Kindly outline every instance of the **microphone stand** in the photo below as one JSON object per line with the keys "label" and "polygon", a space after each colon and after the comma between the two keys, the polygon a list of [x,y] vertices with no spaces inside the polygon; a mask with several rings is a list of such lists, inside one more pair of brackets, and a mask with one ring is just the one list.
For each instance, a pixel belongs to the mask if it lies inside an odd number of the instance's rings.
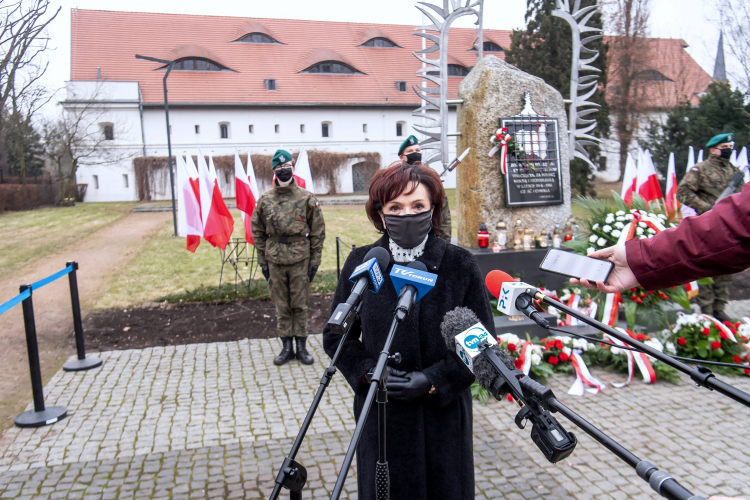
{"label": "microphone stand", "polygon": [[723,381],[715,378],[711,370],[703,366],[691,367],[654,348],[644,344],[617,330],[555,300],[532,288],[528,288],[525,293],[518,296],[517,300],[525,295],[531,295],[538,300],[542,301],[609,335],[670,366],[687,375],[699,386],[714,390],[750,408],[750,395]]}
{"label": "microphone stand", "polygon": [[381,500],[389,500],[389,483],[388,466],[386,458],[385,410],[387,401],[387,375],[386,364],[389,359],[394,359],[401,356],[397,353],[392,357],[388,354],[398,325],[406,318],[408,311],[397,309],[385,342],[370,380],[370,386],[348,449],[331,496],[329,500],[338,500],[342,492],[346,478],[363,431],[364,426],[376,395],[378,396],[378,405],[379,423],[378,427],[379,443],[378,453],[379,457],[376,466],[376,499]]}
{"label": "microphone stand", "polygon": [[[706,498],[694,495],[680,484],[665,471],[659,469],[652,464],[639,458],[582,417],[557,400],[551,389],[536,382],[519,370],[510,370],[489,347],[488,341],[484,340],[478,346],[481,353],[490,360],[499,374],[492,385],[491,391],[497,400],[500,394],[508,391],[523,407],[515,417],[515,421],[518,427],[524,429],[524,419],[531,420],[534,425],[531,433],[532,439],[549,460],[554,463],[570,455],[575,447],[575,439],[571,434],[573,445],[563,449],[559,455],[554,455],[554,460],[550,459],[549,448],[554,447],[555,431],[564,435],[568,434],[548,412],[559,412],[578,427],[634,469],[640,477],[649,483],[652,489],[665,498],[672,500],[704,500]],[[545,437],[547,428],[553,429],[549,435],[554,438]],[[542,427],[541,431],[535,427]]]}
{"label": "microphone stand", "polygon": [[284,461],[275,480],[276,484],[269,500],[277,500],[283,486],[290,490],[290,500],[302,500],[301,492],[306,482],[307,476],[307,471],[302,465],[294,460],[299,450],[325,391],[336,372],[335,364],[352,326],[358,320],[363,301],[360,301],[354,310],[354,315],[342,337],[328,367],[325,370],[320,382],[319,388],[308,411],[297,436],[288,455]]}

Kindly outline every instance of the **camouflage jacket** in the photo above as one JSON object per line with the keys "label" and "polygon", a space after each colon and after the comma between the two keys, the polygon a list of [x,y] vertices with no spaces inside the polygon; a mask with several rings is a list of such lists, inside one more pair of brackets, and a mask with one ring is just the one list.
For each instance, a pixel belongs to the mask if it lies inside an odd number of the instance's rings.
{"label": "camouflage jacket", "polygon": [[[258,201],[251,219],[252,232],[260,266],[269,263],[281,265],[291,265],[309,258],[312,265],[320,265],[325,235],[325,223],[317,200],[313,194],[299,187],[294,180],[290,185],[282,187],[276,185],[270,190],[262,195]],[[304,237],[304,240],[281,243],[277,237]]]}
{"label": "camouflage jacket", "polygon": [[[702,214],[711,209],[718,198],[727,187],[738,170],[727,160],[715,155],[710,155],[709,159],[697,164],[686,172],[678,187],[677,196],[678,201],[696,210],[697,214]],[[744,184],[743,181],[735,192],[739,192]]]}

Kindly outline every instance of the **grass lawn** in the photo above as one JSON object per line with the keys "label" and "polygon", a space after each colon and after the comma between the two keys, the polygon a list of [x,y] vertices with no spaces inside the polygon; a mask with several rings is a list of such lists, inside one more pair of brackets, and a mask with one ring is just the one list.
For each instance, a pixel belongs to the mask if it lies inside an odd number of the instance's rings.
{"label": "grass lawn", "polygon": [[113,223],[128,214],[135,204],[131,202],[117,202],[115,203],[80,203],[73,207],[42,208],[28,211],[8,212],[0,214],[0,277],[8,275],[28,262],[42,258]]}
{"label": "grass lawn", "polygon": [[[188,301],[210,301],[216,298],[221,268],[220,251],[203,240],[194,255],[185,249],[185,239],[172,237],[172,221],[170,220],[147,244],[141,252],[112,282],[109,288],[95,304],[97,309],[138,305],[145,302],[167,300],[171,302]],[[362,209],[344,209],[336,207],[323,207],[327,236],[325,241],[321,268],[313,284],[313,292],[330,291],[336,286],[336,236],[340,236],[345,243],[360,246],[371,243],[379,237]],[[267,288],[259,270],[255,276],[256,282],[249,296],[262,297],[267,295]],[[244,230],[239,211],[232,209],[236,225],[233,237],[244,237]],[[221,298],[233,298],[234,286],[222,286]],[[227,263],[224,280],[234,278],[234,270]],[[250,269],[242,269],[243,277],[247,279]],[[344,255],[348,255],[348,249],[344,248]],[[246,291],[240,297],[247,297]]]}

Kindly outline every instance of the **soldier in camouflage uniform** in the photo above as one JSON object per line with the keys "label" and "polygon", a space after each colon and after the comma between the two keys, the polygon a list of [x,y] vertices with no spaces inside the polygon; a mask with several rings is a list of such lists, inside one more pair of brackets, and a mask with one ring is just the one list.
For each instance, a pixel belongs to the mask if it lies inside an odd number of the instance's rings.
{"label": "soldier in camouflage uniform", "polygon": [[[727,187],[738,170],[729,161],[734,145],[732,133],[725,133],[713,137],[705,146],[709,148],[710,156],[707,160],[697,164],[686,173],[680,183],[677,193],[678,201],[695,210],[700,215],[710,210],[718,198]],[[710,285],[700,285],[699,294],[696,301],[704,314],[712,315],[720,321],[732,321],[724,311],[729,297],[729,289],[732,279],[731,275],[712,278],[714,283]],[[742,183],[736,191],[741,191]]]}
{"label": "soldier in camouflage uniform", "polygon": [[[415,136],[411,135],[400,145],[398,153],[399,158],[410,165],[416,162],[421,162],[422,157],[421,153],[421,149]],[[443,239],[448,243],[451,243],[451,237],[452,233],[450,209],[448,205],[447,195],[444,199],[441,214],[441,229],[437,236]]]}
{"label": "soldier in camouflage uniform", "polygon": [[[292,176],[294,171],[291,153],[277,149],[271,164],[275,174],[274,187],[260,197],[254,210],[251,221],[258,261],[264,276],[268,281],[270,295],[277,308],[277,332],[282,341],[283,349],[274,361],[274,365],[282,365],[295,358],[306,364],[311,364],[315,361],[306,349],[307,326],[306,322],[310,285],[320,264],[325,234],[325,225],[318,201],[313,194],[299,187]],[[294,348],[292,339],[296,340],[296,355]]]}

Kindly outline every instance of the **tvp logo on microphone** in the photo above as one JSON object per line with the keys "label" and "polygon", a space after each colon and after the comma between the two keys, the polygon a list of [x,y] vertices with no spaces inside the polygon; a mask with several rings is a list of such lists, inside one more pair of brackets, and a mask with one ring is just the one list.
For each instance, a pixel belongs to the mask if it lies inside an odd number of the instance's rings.
{"label": "tvp logo on microphone", "polygon": [[517,282],[503,282],[499,297],[498,298],[498,303],[497,310],[507,315],[521,315],[524,314],[515,307],[516,298],[527,289],[530,288],[528,284]]}
{"label": "tvp logo on microphone", "polygon": [[369,274],[370,280],[370,285],[369,290],[374,293],[378,292],[384,282],[384,278],[377,262],[377,258],[372,258],[356,267],[349,280],[356,283],[359,276],[366,273]]}
{"label": "tvp logo on microphone", "polygon": [[417,302],[428,292],[434,287],[436,283],[437,275],[411,268],[398,265],[394,265],[390,274],[391,279],[397,292],[405,285],[413,285],[417,290],[417,297],[415,302]]}
{"label": "tvp logo on microphone", "polygon": [[473,361],[480,353],[478,347],[482,340],[487,340],[489,344],[497,345],[498,343],[495,337],[486,330],[481,323],[477,323],[455,337],[456,348],[456,352],[462,360],[469,368],[473,370]]}

